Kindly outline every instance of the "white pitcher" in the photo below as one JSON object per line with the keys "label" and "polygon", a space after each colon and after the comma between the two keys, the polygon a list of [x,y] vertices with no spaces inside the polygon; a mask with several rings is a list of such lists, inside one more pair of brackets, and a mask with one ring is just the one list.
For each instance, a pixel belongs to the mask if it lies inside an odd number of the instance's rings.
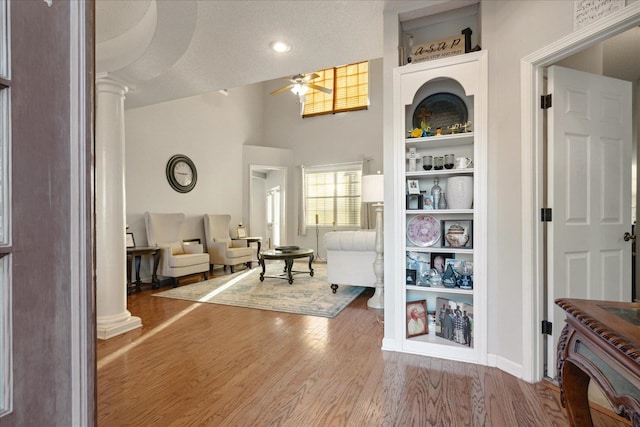
{"label": "white pitcher", "polygon": [[460,169],[469,168],[473,166],[473,162],[470,158],[464,157],[457,157],[455,160],[455,169]]}
{"label": "white pitcher", "polygon": [[448,209],[471,209],[473,202],[473,177],[469,176],[457,176],[448,178],[447,183],[447,195]]}

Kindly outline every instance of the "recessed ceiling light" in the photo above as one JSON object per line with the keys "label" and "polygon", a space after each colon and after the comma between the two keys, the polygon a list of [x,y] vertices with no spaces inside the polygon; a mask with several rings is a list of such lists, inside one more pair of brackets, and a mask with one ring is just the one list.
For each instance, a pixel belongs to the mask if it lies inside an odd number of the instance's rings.
{"label": "recessed ceiling light", "polygon": [[285,53],[291,50],[291,45],[283,41],[275,41],[270,43],[270,46],[273,51],[280,53]]}

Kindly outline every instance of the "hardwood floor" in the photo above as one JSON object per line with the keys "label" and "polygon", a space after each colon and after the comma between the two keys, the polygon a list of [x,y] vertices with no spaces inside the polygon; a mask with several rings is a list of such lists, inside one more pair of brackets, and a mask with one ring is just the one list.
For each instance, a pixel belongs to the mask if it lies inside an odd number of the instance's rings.
{"label": "hardwood floor", "polygon": [[[557,390],[542,383],[529,384],[494,368],[380,350],[383,330],[379,313],[366,307],[369,289],[334,319],[329,319],[154,297],[149,289],[128,297],[128,310],[143,320],[142,328],[97,344],[98,426],[496,426],[568,426]],[[595,426],[627,425],[613,418],[592,410]]]}

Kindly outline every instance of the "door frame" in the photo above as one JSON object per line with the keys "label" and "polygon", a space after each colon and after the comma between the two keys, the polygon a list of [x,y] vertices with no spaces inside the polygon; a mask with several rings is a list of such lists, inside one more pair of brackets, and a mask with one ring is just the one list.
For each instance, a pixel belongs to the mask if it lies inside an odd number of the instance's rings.
{"label": "door frame", "polygon": [[539,220],[538,213],[543,206],[544,159],[543,154],[543,112],[539,107],[540,96],[544,94],[543,76],[545,68],[582,50],[640,24],[640,2],[627,6],[521,59],[521,125],[522,147],[521,156],[522,178],[522,282],[523,286],[522,305],[522,378],[530,382],[536,382],[543,379],[544,371],[544,340],[540,330],[545,303],[543,299],[544,269],[543,225]]}
{"label": "door frame", "polygon": [[[253,181],[253,172],[262,170],[279,171],[282,175],[282,181],[280,185],[280,194],[281,199],[280,204],[281,211],[280,218],[280,241],[286,241],[286,221],[288,220],[286,214],[287,181],[288,173],[288,166],[281,166],[257,164],[249,164],[249,224],[251,228],[250,220],[252,217],[252,210],[255,210],[255,206],[252,207],[253,203],[252,198],[254,190]],[[265,196],[267,190],[265,188]]]}

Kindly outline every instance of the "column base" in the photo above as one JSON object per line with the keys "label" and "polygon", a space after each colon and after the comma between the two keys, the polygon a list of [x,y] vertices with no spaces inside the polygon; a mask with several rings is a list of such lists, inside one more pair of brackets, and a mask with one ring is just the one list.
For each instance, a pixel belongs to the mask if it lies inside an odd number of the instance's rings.
{"label": "column base", "polygon": [[100,339],[105,340],[116,336],[125,333],[134,329],[142,327],[142,323],[141,318],[133,316],[128,316],[128,318],[120,322],[100,325],[100,319],[98,319],[97,330],[97,338]]}

